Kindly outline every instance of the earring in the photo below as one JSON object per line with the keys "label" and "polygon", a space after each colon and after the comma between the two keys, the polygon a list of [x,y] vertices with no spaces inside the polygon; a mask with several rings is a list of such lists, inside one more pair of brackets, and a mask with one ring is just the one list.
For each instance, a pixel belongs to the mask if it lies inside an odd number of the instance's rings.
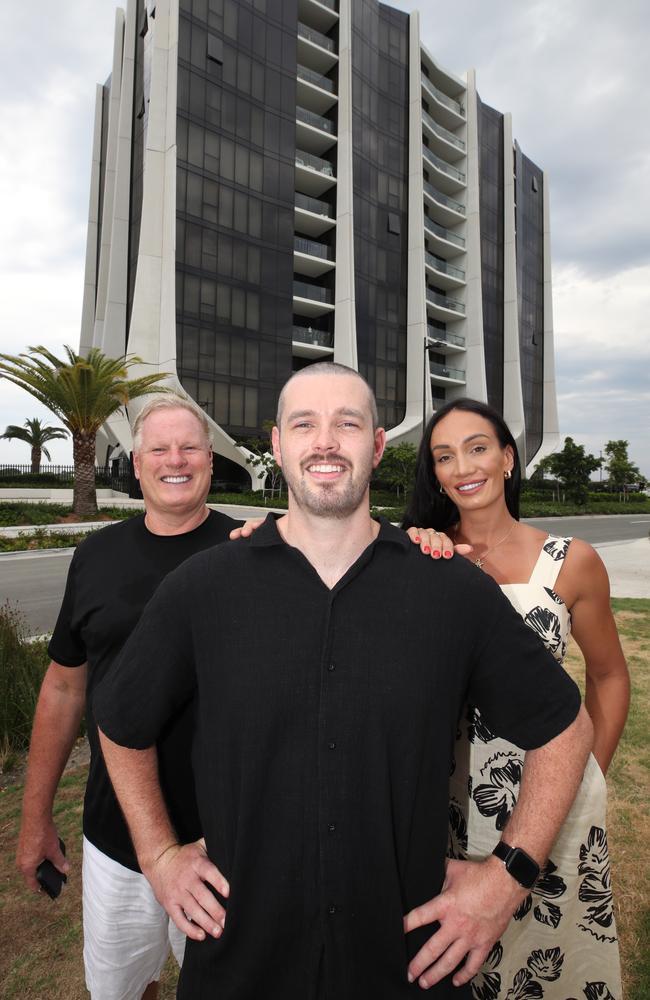
{"label": "earring", "polygon": [[505,471],[504,476],[505,479],[508,480],[512,478],[512,473],[509,469]]}
{"label": "earring", "polygon": [[439,486],[439,492],[444,495],[446,495],[446,492],[444,488],[440,483]]}

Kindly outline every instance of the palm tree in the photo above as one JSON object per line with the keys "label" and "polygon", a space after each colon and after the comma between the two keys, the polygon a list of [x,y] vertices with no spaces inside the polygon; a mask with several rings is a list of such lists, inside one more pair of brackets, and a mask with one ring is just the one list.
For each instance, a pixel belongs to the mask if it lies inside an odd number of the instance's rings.
{"label": "palm tree", "polygon": [[[91,348],[85,357],[78,355],[65,345],[66,360],[59,359],[43,346],[28,348],[28,352],[15,356],[0,354],[0,375],[28,392],[54,413],[71,433],[73,444],[74,479],[73,510],[77,515],[97,513],[95,481],[95,445],[97,431],[110,416],[131,400],[151,392],[154,385],[167,377],[166,373],[155,373],[132,379],[128,378],[129,369],[142,361],[131,354],[116,359],[107,357],[96,347]],[[160,386],[156,391],[167,391]]]}
{"label": "palm tree", "polygon": [[44,424],[37,418],[31,419],[27,418],[22,428],[16,425],[9,425],[0,438],[10,440],[20,440],[31,446],[31,473],[36,474],[40,473],[41,455],[43,454],[51,463],[51,455],[45,444],[52,440],[66,438],[69,433],[68,429],[52,427]]}

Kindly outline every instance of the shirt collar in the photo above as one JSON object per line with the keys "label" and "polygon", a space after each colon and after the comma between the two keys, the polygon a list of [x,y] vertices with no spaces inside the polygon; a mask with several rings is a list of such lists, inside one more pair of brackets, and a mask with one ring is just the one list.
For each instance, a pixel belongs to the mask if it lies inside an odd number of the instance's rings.
{"label": "shirt collar", "polygon": [[[278,530],[276,521],[278,517],[283,516],[269,513],[263,523],[254,533],[250,541],[251,546],[258,547],[269,547],[286,544]],[[384,518],[380,516],[378,520],[380,528],[376,543],[387,543],[397,545],[404,550],[410,550],[411,543],[407,534]]]}

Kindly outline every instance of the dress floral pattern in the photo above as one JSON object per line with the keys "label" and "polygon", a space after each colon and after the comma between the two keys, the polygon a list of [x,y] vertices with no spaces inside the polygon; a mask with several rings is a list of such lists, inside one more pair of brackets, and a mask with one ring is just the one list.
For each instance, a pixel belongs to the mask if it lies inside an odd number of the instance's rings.
{"label": "dress floral pattern", "polygon": [[[622,1000],[618,943],[613,909],[610,868],[605,822],[606,796],[605,780],[595,759],[590,756],[577,798],[536,884],[517,911],[503,936],[493,947],[481,971],[472,982],[473,1000]],[[479,859],[489,854],[500,838],[517,799],[525,751],[495,736],[489,729],[476,709],[468,705],[457,735],[454,770],[450,781],[450,857]],[[572,539],[548,536],[528,583],[503,585],[502,590],[529,627],[533,629],[559,662],[564,659],[570,628],[570,613],[553,589]]]}

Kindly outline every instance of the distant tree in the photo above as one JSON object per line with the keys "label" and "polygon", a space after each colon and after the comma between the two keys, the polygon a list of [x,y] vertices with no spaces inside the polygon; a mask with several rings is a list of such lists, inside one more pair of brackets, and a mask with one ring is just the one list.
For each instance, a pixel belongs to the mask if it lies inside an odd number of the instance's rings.
{"label": "distant tree", "polygon": [[168,374],[156,373],[132,379],[127,378],[130,367],[142,361],[131,354],[116,359],[107,357],[97,348],[91,348],[85,357],[78,355],[69,347],[63,347],[68,360],[59,359],[43,346],[28,348],[28,352],[15,356],[0,354],[0,378],[4,378],[28,392],[57,416],[71,433],[73,444],[74,479],[73,510],[77,515],[97,513],[95,478],[95,448],[97,431],[110,416],[131,400],[149,393],[156,387],[157,391],[167,391],[157,385]]}
{"label": "distant tree", "polygon": [[591,473],[601,467],[603,460],[585,452],[584,446],[576,444],[571,437],[566,437],[563,449],[544,458],[539,464],[543,471],[549,473],[561,482],[569,499],[578,504],[586,503]]}
{"label": "distant tree", "polygon": [[634,484],[644,488],[646,481],[635,464],[631,462],[628,456],[629,443],[625,440],[613,440],[607,442],[604,449],[606,457],[606,467],[610,488],[617,491],[622,492],[630,485]]}
{"label": "distant tree", "polygon": [[37,418],[31,419],[27,418],[22,428],[16,425],[9,425],[0,437],[4,439],[22,441],[31,447],[31,473],[39,474],[42,454],[51,462],[51,455],[45,444],[53,440],[66,438],[70,432],[66,429],[53,427],[45,424]]}
{"label": "distant tree", "polygon": [[257,472],[258,476],[266,475],[265,482],[269,485],[265,488],[281,493],[283,480],[282,470],[275,460],[270,444],[270,433],[275,424],[274,420],[263,421],[262,427],[268,436],[243,439],[238,443],[253,454],[246,458],[246,462]]}
{"label": "distant tree", "polygon": [[397,496],[402,495],[412,486],[415,476],[417,453],[416,445],[406,442],[393,446],[387,446],[377,471],[377,479],[396,489]]}

